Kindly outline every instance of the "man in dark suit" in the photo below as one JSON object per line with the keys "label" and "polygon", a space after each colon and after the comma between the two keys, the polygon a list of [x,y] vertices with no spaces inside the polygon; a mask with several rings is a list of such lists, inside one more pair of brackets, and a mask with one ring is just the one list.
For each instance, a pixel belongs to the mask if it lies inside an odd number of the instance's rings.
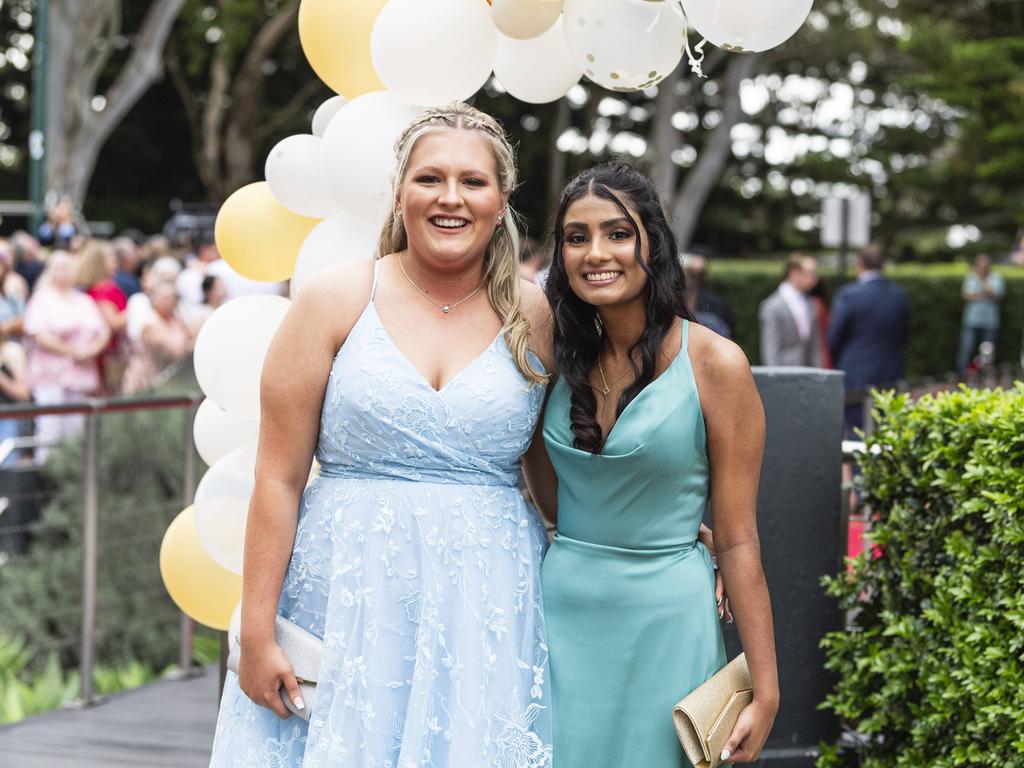
{"label": "man in dark suit", "polygon": [[[834,300],[828,336],[829,348],[837,368],[845,372],[846,391],[891,386],[904,377],[904,351],[909,325],[908,299],[906,290],[884,278],[884,251],[875,243],[863,251],[857,258],[858,280],[842,287]],[[859,405],[847,406],[846,418],[847,432],[863,427],[863,411]]]}

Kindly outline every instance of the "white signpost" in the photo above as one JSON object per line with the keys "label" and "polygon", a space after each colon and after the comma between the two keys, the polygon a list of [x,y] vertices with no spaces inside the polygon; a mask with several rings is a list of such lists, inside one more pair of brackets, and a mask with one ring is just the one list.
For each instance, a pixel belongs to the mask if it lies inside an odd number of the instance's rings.
{"label": "white signpost", "polygon": [[852,196],[830,196],[822,200],[822,215],[821,242],[824,247],[839,249],[839,275],[841,280],[845,279],[848,253],[849,248],[862,249],[870,243],[871,227],[870,223],[871,211],[871,195],[865,191]]}

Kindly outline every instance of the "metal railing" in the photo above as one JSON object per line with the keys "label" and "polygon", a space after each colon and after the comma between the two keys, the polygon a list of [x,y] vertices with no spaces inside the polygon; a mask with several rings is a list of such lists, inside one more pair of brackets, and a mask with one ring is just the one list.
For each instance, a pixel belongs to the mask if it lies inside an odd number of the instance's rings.
{"label": "metal railing", "polygon": [[[80,678],[81,682],[81,696],[76,706],[87,707],[96,703],[93,686],[93,672],[96,661],[96,643],[98,532],[100,493],[99,482],[99,457],[101,422],[104,414],[171,409],[185,409],[183,436],[181,501],[183,507],[192,503],[196,482],[196,453],[193,435],[193,423],[196,410],[203,397],[196,392],[179,395],[158,395],[96,399],[58,405],[40,406],[30,404],[0,406],[0,419],[61,415],[84,415],[84,479],[82,517],[82,582]],[[179,659],[180,675],[187,676],[192,673],[192,643],[194,624],[185,614],[181,614],[180,625]],[[0,450],[24,449],[40,445],[32,438],[14,438],[4,442]]]}

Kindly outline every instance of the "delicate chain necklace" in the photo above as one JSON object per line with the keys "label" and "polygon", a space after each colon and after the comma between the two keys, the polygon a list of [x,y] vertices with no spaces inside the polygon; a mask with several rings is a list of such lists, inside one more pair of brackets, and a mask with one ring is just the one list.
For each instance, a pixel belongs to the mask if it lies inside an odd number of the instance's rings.
{"label": "delicate chain necklace", "polygon": [[[602,395],[607,396],[611,391],[600,361],[600,357],[598,357],[598,367],[602,382],[602,387],[601,391]],[[615,381],[617,382],[629,373],[629,370],[619,376]]]}
{"label": "delicate chain necklace", "polygon": [[443,304],[435,300],[419,287],[412,279],[404,267],[401,256],[397,256],[401,270],[408,281],[423,297],[436,306],[441,309],[442,312],[446,314],[456,307],[472,298],[483,286],[483,282],[461,299],[453,303],[447,304]]}
{"label": "delicate chain necklace", "polygon": [[601,391],[602,395],[606,396],[609,394],[610,390],[605,374],[601,365],[600,359],[598,359],[598,366],[603,386]]}

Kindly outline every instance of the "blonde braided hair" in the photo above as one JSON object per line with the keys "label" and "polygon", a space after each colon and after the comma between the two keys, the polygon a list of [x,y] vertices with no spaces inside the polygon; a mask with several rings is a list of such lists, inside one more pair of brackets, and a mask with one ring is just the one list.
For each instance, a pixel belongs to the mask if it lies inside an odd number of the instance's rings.
{"label": "blonde braided hair", "polygon": [[[548,376],[534,369],[529,359],[530,324],[521,307],[518,269],[520,242],[517,215],[508,204],[501,225],[497,227],[485,250],[483,278],[490,303],[502,322],[502,332],[517,368],[530,384],[546,384]],[[425,135],[445,129],[478,131],[489,140],[497,165],[499,188],[507,201],[517,183],[514,151],[501,125],[492,117],[464,103],[457,102],[447,106],[428,109],[412,122],[396,142],[397,165],[393,185],[393,199],[398,197],[414,147],[419,139]],[[403,220],[392,207],[381,231],[376,258],[408,248],[408,239]]]}

